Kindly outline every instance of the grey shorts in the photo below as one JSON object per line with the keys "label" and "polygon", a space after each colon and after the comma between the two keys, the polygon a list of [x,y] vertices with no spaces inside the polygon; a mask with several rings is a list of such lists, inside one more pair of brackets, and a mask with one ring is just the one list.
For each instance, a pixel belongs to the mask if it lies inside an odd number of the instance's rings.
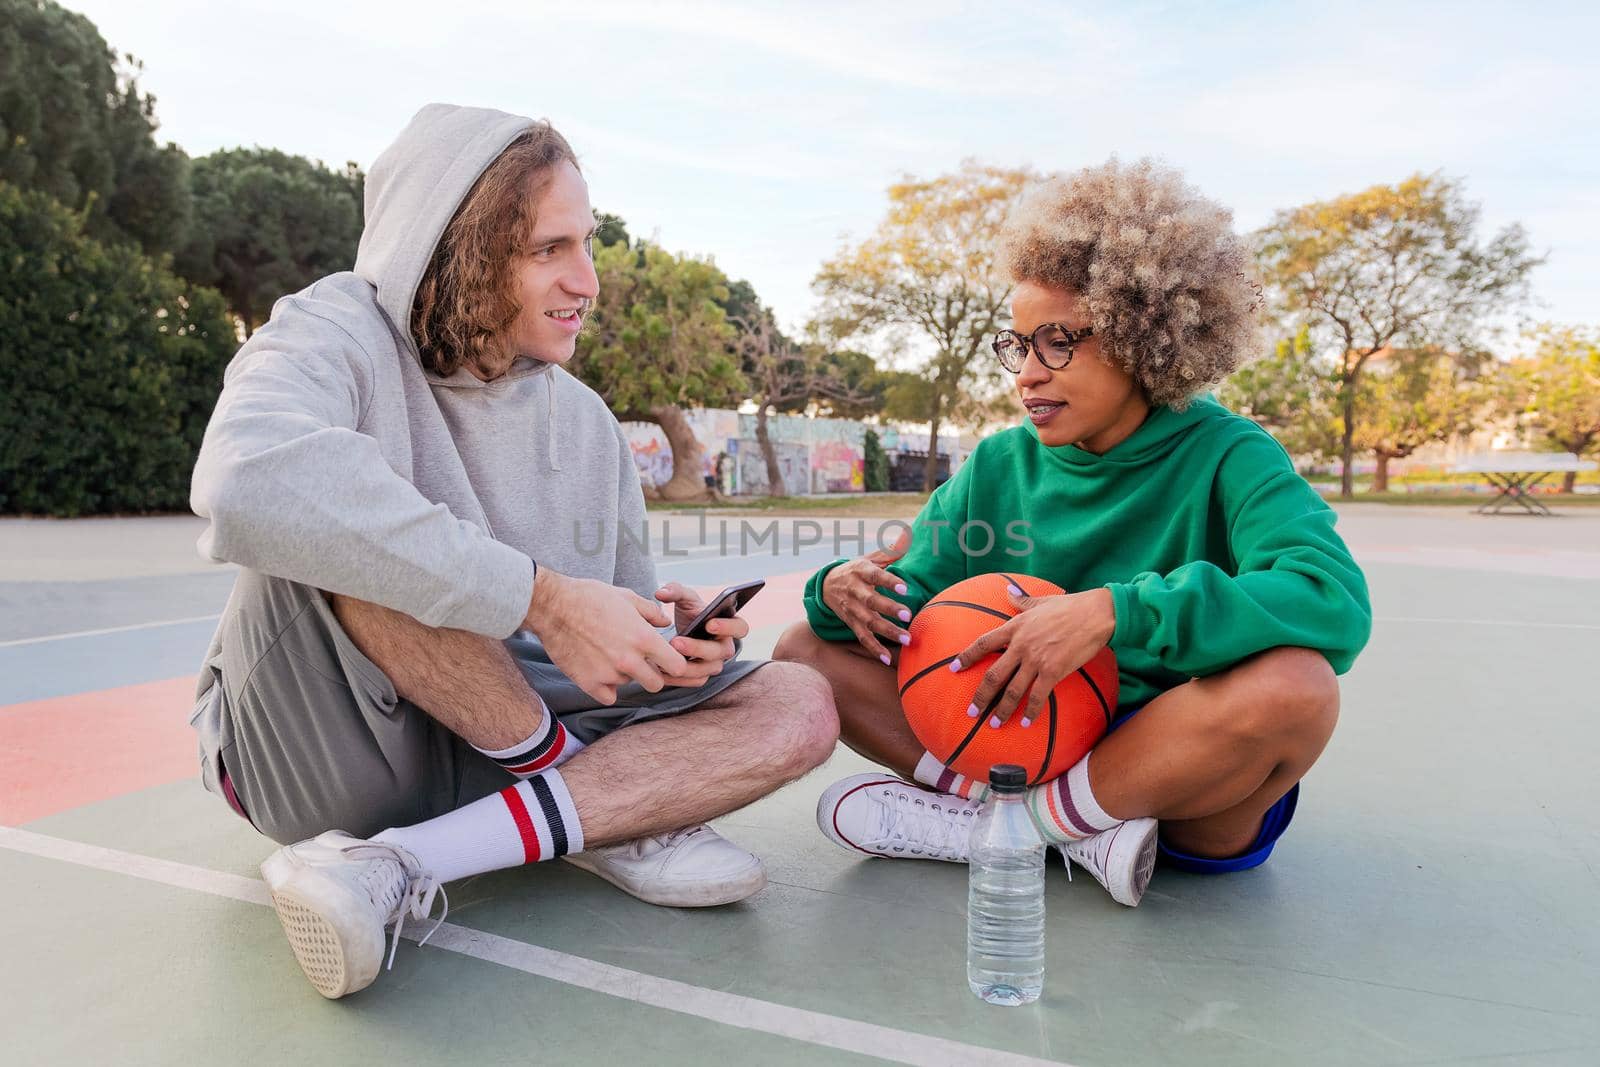
{"label": "grey shorts", "polygon": [[[508,786],[515,778],[397,694],[389,678],[354,645],[318,589],[247,570],[240,573],[202,672],[192,722],[199,734],[202,775],[206,787],[235,803],[258,830],[281,843],[295,842],[334,827],[362,836],[432,818]],[[616,705],[599,706],[551,663],[537,639],[520,633],[505,642],[530,684],[574,736],[587,743],[627,725],[686,712],[737,683],[765,662],[735,659],[701,688],[671,688],[653,695],[633,683],[620,689]]]}

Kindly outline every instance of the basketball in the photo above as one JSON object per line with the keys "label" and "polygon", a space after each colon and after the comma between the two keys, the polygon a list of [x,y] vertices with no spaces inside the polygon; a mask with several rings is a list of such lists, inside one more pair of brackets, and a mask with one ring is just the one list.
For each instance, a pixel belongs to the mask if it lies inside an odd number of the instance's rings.
{"label": "basketball", "polygon": [[1028,728],[1022,727],[1020,710],[997,729],[987,726],[991,708],[974,718],[967,714],[988,667],[1000,657],[993,653],[955,674],[948,665],[976,639],[1020,613],[1006,590],[1012,582],[1032,597],[1062,594],[1063,589],[1046,580],[1022,574],[992,573],[954,583],[924,606],[909,626],[913,642],[901,651],[898,670],[899,691],[904,714],[917,739],[938,759],[957,773],[987,782],[990,768],[997,763],[1015,763],[1027,770],[1030,785],[1058,777],[1079,761],[1106,732],[1118,703],[1118,674],[1114,653],[1107,647],[1056,686],[1041,716]]}

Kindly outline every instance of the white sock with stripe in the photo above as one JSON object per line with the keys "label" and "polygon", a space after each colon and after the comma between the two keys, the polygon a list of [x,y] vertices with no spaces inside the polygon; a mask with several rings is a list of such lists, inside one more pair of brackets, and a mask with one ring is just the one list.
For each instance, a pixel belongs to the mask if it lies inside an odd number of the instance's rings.
{"label": "white sock with stripe", "polygon": [[578,815],[559,771],[551,768],[449,813],[409,827],[386,829],[370,840],[398,845],[412,853],[427,871],[443,882],[497,870],[550,859],[584,850],[583,834]]}
{"label": "white sock with stripe", "polygon": [[1036,825],[1046,842],[1057,844],[1084,839],[1113,828],[1125,821],[1110,815],[1098,803],[1090,786],[1088,767],[1091,750],[1063,776],[1030,789],[1027,794],[1026,803]]}
{"label": "white sock with stripe", "polygon": [[540,698],[541,722],[530,737],[508,749],[498,750],[476,749],[519,778],[525,779],[544,770],[559,766],[585,747],[584,743],[571,735]]}
{"label": "white sock with stripe", "polygon": [[982,804],[989,791],[988,783],[956,773],[943,764],[930,752],[925,752],[914,769],[913,780],[942,792],[959,796]]}

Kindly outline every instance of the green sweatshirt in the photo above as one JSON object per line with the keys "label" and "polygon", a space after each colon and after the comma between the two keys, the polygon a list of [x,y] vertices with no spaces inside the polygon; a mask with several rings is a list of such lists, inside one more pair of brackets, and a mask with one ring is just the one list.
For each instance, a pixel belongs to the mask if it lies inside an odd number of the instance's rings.
{"label": "green sweatshirt", "polygon": [[[1255,424],[1203,396],[1182,412],[1158,407],[1130,437],[1101,456],[1072,446],[1046,447],[1031,422],[984,439],[953,477],[934,493],[913,525],[913,546],[890,568],[909,588],[905,596],[888,593],[914,611],[958,580],[985,573],[1019,572],[1050,580],[1071,593],[1104,586],[1113,592],[1116,626],[1111,644],[1120,665],[1120,707],[1135,707],[1190,679],[1221,671],[1256,653],[1283,645],[1317,649],[1340,674],[1347,672],[1370,636],[1371,612],[1364,576],[1334,529],[1336,515],[1295,471],[1282,446]],[[823,640],[855,640],[821,596],[822,581],[838,560],[810,578],[804,600],[810,626]]]}

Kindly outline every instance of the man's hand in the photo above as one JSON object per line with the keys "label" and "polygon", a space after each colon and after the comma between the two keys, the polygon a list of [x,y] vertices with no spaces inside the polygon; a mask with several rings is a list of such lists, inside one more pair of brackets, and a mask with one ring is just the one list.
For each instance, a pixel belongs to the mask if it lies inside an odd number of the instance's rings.
{"label": "man's hand", "polygon": [[[964,671],[994,652],[1002,654],[986,671],[968,713],[976,717],[1000,694],[1001,699],[992,712],[989,725],[996,728],[1020,708],[1024,728],[1040,715],[1056,685],[1088,662],[1112,639],[1116,625],[1114,603],[1110,589],[1100,588],[1073,594],[1029,597],[1013,586],[1009,592],[1021,613],[972,643],[950,666],[951,671]],[[1024,707],[1021,702],[1024,694],[1029,695]]]}
{"label": "man's hand", "polygon": [[541,566],[537,572],[525,626],[539,638],[555,666],[590,696],[605,706],[616,703],[618,687],[632,680],[650,692],[659,692],[667,683],[666,678],[682,675],[688,668],[686,660],[653,628],[669,624],[664,608],[627,589],[588,579],[575,579]]}
{"label": "man's hand", "polygon": [[682,674],[664,676],[665,685],[675,687],[699,687],[722,670],[724,664],[736,655],[735,640],[749,636],[748,621],[738,617],[712,619],[707,622],[707,628],[715,637],[711,640],[698,640],[681,636],[706,605],[698,594],[673,581],[655,592],[655,598],[665,604],[674,604],[674,624],[680,635],[671,639],[670,646],[687,658],[687,667]]}
{"label": "man's hand", "polygon": [[880,592],[889,588],[902,595],[908,590],[902,581],[884,568],[903,556],[911,545],[911,532],[905,529],[892,548],[873,552],[834,568],[825,578],[821,592],[823,602],[851,629],[863,649],[889,666],[892,659],[878,639],[879,635],[902,646],[910,643],[909,633],[884,615],[892,616],[908,624],[911,619],[910,610]]}

